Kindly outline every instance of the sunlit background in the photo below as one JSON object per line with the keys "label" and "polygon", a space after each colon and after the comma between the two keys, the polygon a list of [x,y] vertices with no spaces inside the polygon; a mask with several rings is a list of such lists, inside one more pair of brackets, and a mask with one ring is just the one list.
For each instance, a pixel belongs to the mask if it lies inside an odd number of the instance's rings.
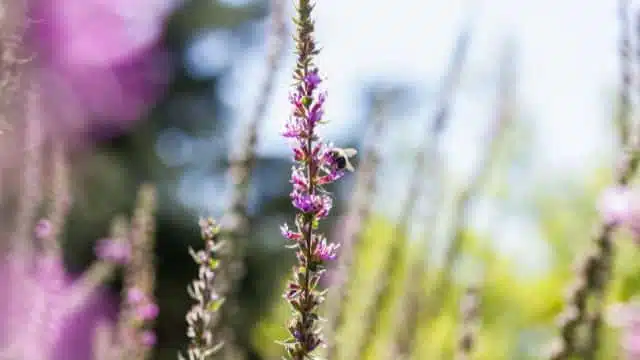
{"label": "sunlit background", "polygon": [[[506,116],[498,150],[493,155],[486,183],[471,195],[462,225],[469,241],[453,274],[462,282],[484,281],[492,286],[490,315],[510,310],[520,315],[491,322],[481,340],[479,359],[538,359],[542,346],[552,335],[553,318],[561,308],[563,290],[571,277],[571,263],[587,245],[589,232],[596,217],[596,197],[610,180],[620,149],[615,119],[617,89],[620,84],[618,10],[615,1],[580,0],[442,0],[438,1],[316,0],[316,37],[323,49],[316,61],[327,81],[326,117],[331,122],[322,129],[322,136],[338,146],[363,149],[372,119],[383,116],[387,124],[376,144],[381,153],[372,217],[365,240],[372,244],[358,259],[375,263],[374,244],[386,243],[390,227],[407,220],[400,218],[405,198],[418,197],[418,207],[410,216],[409,245],[430,237],[429,250],[419,255],[437,271],[452,233],[456,200],[487,155],[497,117]],[[241,144],[245,128],[262,96],[261,85],[268,72],[268,57],[273,17],[268,1],[213,0],[29,0],[23,59],[34,55],[24,70],[39,84],[41,137],[61,139],[68,145],[73,172],[71,191],[72,205],[63,236],[66,268],[77,274],[92,262],[95,241],[106,236],[113,216],[132,213],[136,193],[141,183],[152,182],[158,189],[156,232],[157,298],[161,309],[156,331],[158,338],[154,359],[172,359],[184,345],[184,315],[190,303],[184,288],[196,272],[186,248],[199,244],[198,216],[222,217],[230,203],[229,154]],[[234,323],[240,345],[248,359],[279,359],[282,352],[274,340],[283,336],[287,311],[280,297],[294,255],[286,249],[277,226],[294,218],[289,198],[290,145],[279,135],[290,111],[288,96],[295,61],[291,33],[294,24],[286,22],[285,57],[276,65],[274,86],[258,128],[257,157],[249,194],[248,212],[253,225],[246,251],[246,273],[240,285],[240,310]],[[441,135],[430,136],[446,75],[465,35],[469,46]],[[1,156],[6,197],[2,222],[9,234],[23,151],[13,143]],[[337,196],[331,226],[347,211],[354,180],[351,174],[333,190]],[[417,152],[430,145],[421,194],[408,194]],[[427,329],[439,345],[452,336],[454,320],[446,317]],[[629,278],[632,266],[624,266],[616,292],[624,300],[640,287]],[[446,359],[452,348],[426,345],[420,359]],[[371,287],[355,285],[352,296],[370,297]],[[108,284],[115,297],[122,284],[119,277]],[[285,0],[287,21],[294,15],[293,1]],[[501,114],[504,98],[510,99],[508,114]],[[363,270],[356,270],[355,279],[364,279]],[[522,331],[512,334],[506,330],[510,325]],[[381,329],[377,341],[388,335]],[[360,262],[359,269],[373,268]]]}

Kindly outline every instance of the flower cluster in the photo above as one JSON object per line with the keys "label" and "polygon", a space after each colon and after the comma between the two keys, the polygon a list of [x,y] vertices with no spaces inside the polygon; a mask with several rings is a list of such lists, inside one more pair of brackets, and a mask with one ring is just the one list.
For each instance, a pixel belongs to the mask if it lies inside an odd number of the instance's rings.
{"label": "flower cluster", "polygon": [[[187,314],[186,318],[188,325],[187,336],[191,339],[187,354],[189,360],[206,360],[219,350],[222,344],[214,340],[212,330],[219,309],[224,302],[224,298],[218,295],[215,288],[214,280],[219,264],[217,257],[222,244],[219,240],[219,228],[212,218],[200,220],[202,237],[205,242],[205,250],[196,251],[189,249],[194,260],[199,266],[198,278],[194,280],[188,288],[188,293],[196,302]],[[185,359],[181,354],[179,359]]]}
{"label": "flower cluster", "polygon": [[155,332],[153,330],[145,328],[145,324],[148,324],[156,319],[159,314],[159,308],[157,304],[139,288],[134,287],[127,290],[127,304],[132,309],[134,314],[133,319],[136,323],[137,326],[144,329],[138,333],[138,342],[144,346],[149,347],[153,347],[156,342]]}
{"label": "flower cluster", "polygon": [[291,247],[297,250],[298,263],[293,270],[293,280],[289,282],[284,296],[292,307],[294,315],[288,325],[291,337],[283,343],[290,358],[300,360],[308,358],[323,341],[318,324],[318,307],[324,301],[323,292],[316,290],[321,277],[325,270],[324,262],[335,259],[339,245],[328,242],[324,236],[317,232],[319,221],[327,216],[332,206],[332,199],[329,193],[323,189],[324,185],[331,183],[343,176],[347,159],[341,157],[339,150],[322,142],[316,133],[317,126],[323,122],[324,108],[326,93],[318,89],[322,81],[317,68],[311,60],[318,53],[313,36],[314,24],[310,17],[313,6],[308,0],[299,0],[297,8],[298,16],[295,22],[297,26],[296,47],[298,56],[296,68],[294,72],[294,89],[289,98],[292,108],[292,115],[286,124],[282,136],[293,140],[294,165],[292,169],[291,181],[294,190],[290,194],[293,206],[299,211],[295,219],[295,229],[291,229],[286,225],[282,226],[281,230],[284,237],[292,242]]}
{"label": "flower cluster", "polygon": [[640,192],[636,189],[619,186],[605,189],[600,199],[598,207],[604,222],[610,226],[618,226],[628,228],[632,233],[636,239],[640,239]]}
{"label": "flower cluster", "polygon": [[[92,350],[91,342],[97,320],[101,319],[110,324],[115,321],[116,313],[115,298],[100,285],[111,272],[109,269],[92,278],[96,281],[88,281],[89,275],[97,265],[95,264],[80,277],[76,277],[66,271],[61,254],[33,250],[27,253],[10,252],[7,257],[0,260],[0,272],[4,275],[0,280],[0,346],[0,358],[17,359],[25,359],[70,360],[91,358]],[[52,226],[48,219],[39,220],[34,229],[35,239],[49,238]]]}

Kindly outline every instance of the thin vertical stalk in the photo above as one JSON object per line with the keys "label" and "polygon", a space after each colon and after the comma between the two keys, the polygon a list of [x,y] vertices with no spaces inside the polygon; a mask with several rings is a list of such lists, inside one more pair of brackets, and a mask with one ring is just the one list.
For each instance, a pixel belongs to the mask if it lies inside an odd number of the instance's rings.
{"label": "thin vertical stalk", "polygon": [[[455,264],[461,253],[464,243],[464,230],[470,209],[472,196],[483,186],[491,172],[496,155],[507,128],[513,116],[512,110],[513,100],[510,96],[513,90],[515,71],[513,67],[513,57],[512,48],[508,47],[500,64],[502,72],[498,92],[498,98],[497,115],[489,130],[487,144],[487,148],[475,168],[468,182],[458,196],[454,204],[452,228],[454,232],[453,236],[445,251],[442,269],[435,281],[432,289],[429,290],[430,294],[418,308],[419,312],[415,319],[420,323],[426,323],[440,314],[451,285],[451,276]],[[414,332],[409,350],[416,341]],[[413,324],[414,330],[418,324]]]}
{"label": "thin vertical stalk", "polygon": [[460,334],[456,348],[457,351],[455,357],[456,360],[470,360],[475,344],[477,333],[478,324],[479,300],[479,289],[470,285],[466,290],[464,295],[460,303],[460,315],[461,319]]}
{"label": "thin vertical stalk", "polygon": [[344,313],[344,305],[347,299],[348,282],[350,272],[354,258],[355,252],[359,245],[362,238],[363,227],[371,212],[372,200],[376,191],[376,171],[378,167],[380,154],[377,146],[389,117],[383,114],[384,105],[382,100],[374,98],[373,111],[373,120],[362,157],[356,177],[353,194],[348,209],[342,240],[342,249],[337,266],[333,269],[330,277],[333,290],[327,299],[329,339],[327,355],[327,359],[335,359],[337,350],[337,330],[343,321]]}
{"label": "thin vertical stalk", "polygon": [[[564,311],[560,316],[558,325],[560,334],[552,342],[548,357],[551,360],[565,360],[578,353],[586,359],[594,359],[600,346],[600,330],[602,323],[602,313],[606,295],[607,286],[610,280],[614,255],[614,250],[612,238],[616,226],[603,221],[595,227],[592,247],[586,255],[580,261],[574,283],[570,285]],[[629,52],[629,37],[628,12],[629,2],[625,0],[619,0],[619,20],[621,27],[619,55],[621,59],[621,80],[619,96],[621,116],[621,122],[620,126],[625,132],[621,134],[624,154],[614,176],[618,186],[626,186],[637,171],[639,161],[638,144],[638,125],[630,123],[630,110],[629,98],[631,83]],[[582,324],[586,326],[586,334],[583,345],[577,335]],[[589,298],[593,299],[593,310],[589,313]]]}
{"label": "thin vertical stalk", "polygon": [[393,229],[391,249],[380,274],[381,278],[377,281],[378,287],[374,295],[375,299],[371,308],[364,310],[368,316],[364,316],[365,337],[358,352],[359,359],[363,356],[374,340],[379,318],[378,313],[392,300],[386,295],[393,271],[402,253],[407,226],[416,206],[419,192],[425,175],[426,160],[431,154],[439,136],[444,129],[449,113],[450,106],[467,56],[470,40],[472,21],[467,21],[464,26],[456,41],[452,58],[446,74],[442,81],[441,88],[436,101],[436,109],[434,113],[431,126],[427,128],[427,133],[423,138],[423,142],[415,155],[414,164],[406,197],[401,207],[399,221]]}
{"label": "thin vertical stalk", "polygon": [[232,323],[235,314],[238,310],[236,295],[238,284],[244,273],[243,256],[247,238],[250,233],[250,222],[247,212],[251,175],[256,159],[256,148],[259,124],[264,118],[270,97],[273,92],[278,68],[283,56],[286,34],[284,0],[271,0],[271,27],[268,40],[266,61],[267,67],[263,81],[259,86],[259,94],[243,132],[244,137],[241,141],[236,153],[230,157],[229,173],[231,177],[232,185],[231,201],[227,211],[221,221],[220,243],[225,244],[225,258],[221,263],[216,282],[217,292],[226,297],[226,304],[219,324],[213,324],[214,327],[227,327],[216,330],[222,333],[225,339],[224,358],[238,360],[245,357],[238,346],[235,346],[236,340],[232,329],[228,327]]}

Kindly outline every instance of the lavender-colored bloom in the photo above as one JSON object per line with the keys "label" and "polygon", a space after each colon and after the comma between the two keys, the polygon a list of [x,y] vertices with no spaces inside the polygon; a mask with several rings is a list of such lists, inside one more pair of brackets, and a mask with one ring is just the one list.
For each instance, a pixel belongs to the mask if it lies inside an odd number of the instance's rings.
{"label": "lavender-colored bloom", "polygon": [[301,360],[313,357],[314,350],[323,343],[318,321],[318,307],[324,300],[323,294],[317,287],[325,268],[325,262],[336,258],[339,245],[327,242],[326,238],[317,232],[317,222],[328,216],[332,206],[332,198],[323,186],[337,180],[344,175],[344,167],[338,166],[333,147],[321,141],[316,132],[318,125],[323,123],[325,93],[319,90],[322,80],[317,67],[313,63],[313,56],[318,53],[313,37],[314,24],[310,17],[313,6],[308,0],[300,0],[297,4],[298,15],[295,21],[297,26],[296,45],[298,57],[294,76],[295,84],[289,98],[292,108],[292,114],[281,135],[292,140],[294,162],[290,181],[293,186],[290,196],[294,207],[299,211],[295,221],[295,230],[290,229],[287,225],[281,227],[282,236],[294,243],[289,247],[295,248],[298,265],[293,268],[293,279],[287,286],[284,296],[293,308],[294,315],[287,326],[291,337],[283,342],[288,356],[295,360]]}

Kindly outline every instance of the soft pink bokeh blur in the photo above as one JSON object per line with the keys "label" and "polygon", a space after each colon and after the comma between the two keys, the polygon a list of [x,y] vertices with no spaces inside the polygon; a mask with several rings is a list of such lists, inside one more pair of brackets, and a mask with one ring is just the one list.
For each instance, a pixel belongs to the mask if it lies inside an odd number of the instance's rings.
{"label": "soft pink bokeh blur", "polygon": [[9,346],[27,359],[60,360],[82,360],[91,359],[95,332],[99,323],[106,321],[114,323],[117,313],[117,304],[115,296],[102,289],[90,293],[88,298],[69,310],[68,305],[74,301],[71,297],[76,283],[71,275],[66,272],[59,258],[48,256],[37,256],[34,260],[13,254],[8,258],[2,259],[0,270],[4,276],[0,277],[0,350],[9,340]]}
{"label": "soft pink bokeh blur", "polygon": [[30,15],[34,22],[28,29],[27,39],[37,56],[34,66],[34,74],[39,83],[48,129],[61,135],[88,136],[92,139],[111,136],[115,132],[126,130],[134,121],[139,119],[162,95],[169,80],[169,67],[168,58],[161,39],[167,17],[175,5],[175,0],[31,0],[30,5]]}

